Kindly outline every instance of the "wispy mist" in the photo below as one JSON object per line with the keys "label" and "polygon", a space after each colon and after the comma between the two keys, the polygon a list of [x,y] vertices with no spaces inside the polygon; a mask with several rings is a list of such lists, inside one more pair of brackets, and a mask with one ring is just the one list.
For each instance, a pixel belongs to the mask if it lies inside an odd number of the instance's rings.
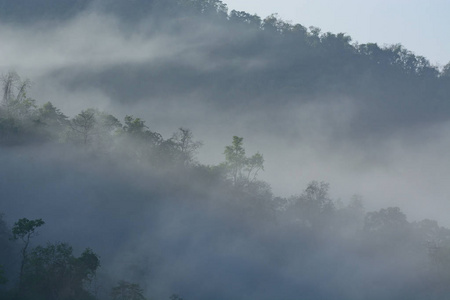
{"label": "wispy mist", "polygon": [[[316,35],[310,28],[292,33],[329,46],[321,52],[300,38],[291,40],[278,33],[271,33],[267,21],[263,30],[224,19],[164,14],[154,19],[141,17],[131,21],[127,12],[117,13],[118,2],[108,10],[100,0],[63,19],[39,19],[31,25],[0,20],[0,74],[13,70],[32,81],[29,94],[39,105],[50,101],[70,118],[91,107],[110,113],[122,121],[126,115],[143,119],[149,130],[160,133],[167,140],[180,127],[191,129],[197,139],[204,142],[196,157],[201,164],[192,169],[163,169],[139,159],[131,159],[140,145],[124,138],[115,140],[103,152],[63,143],[47,143],[0,148],[0,210],[9,226],[22,217],[45,218],[46,224],[32,244],[42,244],[50,240],[70,241],[78,252],[88,246],[99,253],[104,264],[98,275],[98,297],[107,298],[109,289],[116,281],[124,279],[139,283],[146,293],[161,300],[176,292],[188,299],[405,299],[424,299],[422,292],[435,283],[430,277],[430,258],[425,238],[415,236],[425,225],[413,222],[432,218],[450,227],[446,212],[450,209],[448,179],[450,138],[446,83],[437,75],[406,75],[393,63],[388,77],[373,65],[383,66],[383,57],[371,66],[348,40]],[[244,137],[247,156],[258,151],[264,155],[265,169],[259,175],[271,188],[261,183],[254,194],[231,189],[212,167],[224,162],[224,149],[234,136]],[[407,217],[408,230],[398,232],[396,227],[371,231],[364,226],[364,211],[354,213],[349,207],[353,195],[361,195],[366,211],[379,211],[386,207],[400,207]],[[317,227],[302,219],[298,205],[304,201],[305,189],[312,180],[329,182],[332,188],[326,196],[336,208],[336,214],[317,213]],[[325,63],[317,64],[321,57],[329,57]],[[403,213],[398,213],[395,220],[403,221]],[[347,66],[346,59],[360,63]],[[434,69],[425,63],[424,71]]]}

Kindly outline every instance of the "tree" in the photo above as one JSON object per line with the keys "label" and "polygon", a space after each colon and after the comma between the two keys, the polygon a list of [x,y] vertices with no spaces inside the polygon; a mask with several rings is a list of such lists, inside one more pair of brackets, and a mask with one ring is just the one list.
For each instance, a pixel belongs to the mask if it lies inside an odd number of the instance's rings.
{"label": "tree", "polygon": [[107,151],[113,147],[114,143],[114,139],[122,128],[122,124],[117,118],[110,114],[103,112],[96,111],[96,122],[92,138],[92,141],[97,148],[97,150],[103,149],[103,150]]}
{"label": "tree", "polygon": [[[14,90],[18,87],[22,85],[22,88],[26,86],[21,84],[21,80],[18,74],[14,72],[10,72],[7,74],[2,76],[1,81],[2,81],[3,89],[3,100],[2,98],[3,103],[2,104],[6,107],[16,98]],[[19,89],[23,90],[25,89],[21,88]]]}
{"label": "tree", "polygon": [[139,118],[135,118],[132,116],[127,115],[124,120],[125,122],[125,126],[123,127],[124,131],[130,134],[137,135],[145,134],[143,133],[149,128],[145,125],[145,121],[144,121]]}
{"label": "tree", "polygon": [[43,123],[52,126],[58,126],[65,125],[67,122],[67,116],[65,115],[57,108],[50,102],[48,102],[44,104],[39,108],[38,109],[38,119]]}
{"label": "tree", "polygon": [[255,154],[249,158],[247,158],[245,169],[246,175],[247,180],[253,181],[256,180],[257,175],[260,170],[264,170],[263,163],[264,165],[264,159],[262,155],[263,154],[257,153]]}
{"label": "tree", "polygon": [[364,228],[365,232],[374,232],[396,231],[405,228],[408,224],[405,214],[397,207],[390,207],[385,209],[382,209],[376,212],[370,212],[366,214]]}
{"label": "tree", "polygon": [[120,128],[122,127],[122,125],[120,121],[115,117],[112,115],[104,113],[100,113],[99,117],[100,119],[100,124],[101,124],[103,129],[108,132],[115,131]]}
{"label": "tree", "polygon": [[203,144],[201,141],[193,141],[193,135],[191,130],[180,127],[178,132],[174,133],[171,139],[179,153],[178,159],[180,160],[182,164],[187,165],[191,164],[194,160],[195,155],[197,151]]}
{"label": "tree", "polygon": [[153,145],[159,145],[163,140],[162,136],[158,133],[150,131],[146,125],[145,126],[145,121],[139,118],[135,118],[132,116],[127,115],[125,118],[125,124],[123,128],[124,132],[131,136],[135,138],[139,138],[148,142]]}
{"label": "tree", "polygon": [[89,144],[92,146],[99,148],[109,148],[112,143],[112,137],[122,129],[122,125],[118,119],[112,115],[106,113],[93,108],[88,108],[90,109],[84,110],[70,121],[70,126],[72,130],[68,133],[71,140],[80,142],[85,145]]}
{"label": "tree", "polygon": [[70,123],[72,130],[76,133],[80,135],[84,145],[86,145],[89,139],[94,133],[95,126],[97,122],[96,117],[96,110],[92,109],[83,110],[83,111],[72,119]]}
{"label": "tree", "polygon": [[259,29],[261,25],[261,19],[259,16],[255,15],[251,15],[244,11],[240,11],[232,10],[230,14],[229,18],[231,22],[247,24],[252,27],[256,29]]}
{"label": "tree", "polygon": [[232,145],[226,146],[224,151],[226,162],[226,166],[230,175],[233,184],[236,185],[243,175],[242,172],[245,166],[246,161],[245,150],[243,147],[243,138],[235,136],[234,135]]}
{"label": "tree", "polygon": [[232,145],[226,146],[224,152],[226,161],[226,165],[229,170],[233,183],[236,184],[238,180],[238,178],[242,176],[242,171],[245,165],[246,160],[245,151],[243,147],[243,138],[241,137],[233,136]]}
{"label": "tree", "polygon": [[251,158],[246,157],[245,150],[243,146],[243,138],[235,136],[233,138],[232,145],[226,146],[224,152],[226,161],[224,165],[232,181],[233,185],[244,185],[254,181],[259,171],[264,169],[263,165],[264,161],[263,156],[259,153],[254,154]]}
{"label": "tree", "polygon": [[22,240],[23,244],[22,251],[21,249],[22,259],[20,268],[19,279],[20,283],[22,283],[24,267],[27,259],[27,250],[30,243],[30,239],[38,234],[36,229],[46,223],[41,219],[30,220],[26,218],[22,218],[17,221],[12,228],[13,240],[18,240],[18,239]]}
{"label": "tree", "polygon": [[167,157],[168,153],[164,153],[163,147],[164,148],[170,145],[170,141],[164,141],[162,135],[156,132],[150,131],[146,125],[144,120],[127,115],[124,120],[124,125],[121,131],[121,137],[124,141],[120,145],[124,154],[141,162],[153,162],[160,165]]}
{"label": "tree", "polygon": [[192,11],[195,13],[200,13],[204,15],[211,16],[217,15],[223,17],[227,17],[228,9],[226,4],[219,0],[189,0],[179,2],[184,5],[187,11]]}
{"label": "tree", "polygon": [[443,68],[441,73],[441,77],[444,78],[450,79],[450,62],[446,64]]}
{"label": "tree", "polygon": [[19,141],[18,137],[22,134],[33,129],[33,124],[32,120],[35,113],[35,101],[27,96],[27,91],[30,85],[30,81],[26,80],[22,81],[19,75],[15,72],[11,72],[6,75],[1,76],[0,79],[2,86],[2,101],[0,107],[0,143],[10,144]]}
{"label": "tree", "polygon": [[73,248],[69,245],[65,243],[59,243],[55,244],[49,244],[45,247],[39,246],[34,248],[31,252],[25,266],[22,291],[23,293],[48,299],[62,300],[89,299],[93,296],[85,289],[85,285],[91,281],[95,275],[96,271],[100,265],[99,257],[90,249],[86,249],[78,258],[73,255]]}
{"label": "tree", "polygon": [[3,85],[3,95],[2,104],[8,116],[20,119],[22,121],[32,113],[32,109],[36,108],[35,101],[27,96],[27,92],[31,84],[28,79],[22,80],[18,74],[14,72],[9,72],[8,74],[1,77],[1,81]]}
{"label": "tree", "polygon": [[326,224],[330,223],[332,214],[334,213],[335,209],[333,201],[329,198],[329,183],[312,181],[300,196],[295,197],[290,200],[294,214],[294,218],[307,227],[322,227]]}
{"label": "tree", "polygon": [[48,102],[39,107],[37,111],[37,115],[35,121],[43,130],[44,135],[48,136],[51,138],[60,136],[65,129],[69,124],[68,117],[64,114],[50,102]]}
{"label": "tree", "polygon": [[116,286],[112,288],[111,292],[111,296],[113,300],[144,300],[146,299],[143,294],[143,289],[137,284],[136,284],[121,280]]}
{"label": "tree", "polygon": [[363,231],[368,248],[379,247],[383,247],[385,251],[404,251],[404,248],[412,236],[412,227],[408,221],[405,214],[397,207],[388,207],[388,208],[373,212],[367,213],[365,217]]}
{"label": "tree", "polygon": [[450,247],[450,230],[446,228],[439,226],[438,222],[434,220],[426,219],[425,220],[413,222],[411,224],[415,236],[419,244],[425,243],[432,247],[437,246],[441,246]]}

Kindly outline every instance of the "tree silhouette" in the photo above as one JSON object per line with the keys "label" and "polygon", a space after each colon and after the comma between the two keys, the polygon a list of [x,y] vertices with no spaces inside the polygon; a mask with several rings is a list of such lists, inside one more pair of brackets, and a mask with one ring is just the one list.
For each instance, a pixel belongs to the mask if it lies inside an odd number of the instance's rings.
{"label": "tree silhouette", "polygon": [[23,277],[22,293],[56,300],[91,299],[90,293],[85,289],[85,285],[91,281],[95,275],[96,271],[100,265],[100,261],[97,255],[91,249],[86,249],[79,257],[75,257],[71,246],[65,243],[59,243],[55,244],[49,244],[45,247],[39,246],[34,248],[30,253],[29,257],[26,262]]}
{"label": "tree silhouette", "polygon": [[27,250],[30,243],[30,239],[38,234],[36,230],[39,226],[40,227],[46,223],[41,219],[30,220],[26,218],[22,218],[17,221],[12,228],[13,240],[17,240],[19,239],[23,242],[22,251],[21,249],[22,258],[20,267],[19,280],[21,286],[23,279],[24,267],[27,260],[28,255]]}

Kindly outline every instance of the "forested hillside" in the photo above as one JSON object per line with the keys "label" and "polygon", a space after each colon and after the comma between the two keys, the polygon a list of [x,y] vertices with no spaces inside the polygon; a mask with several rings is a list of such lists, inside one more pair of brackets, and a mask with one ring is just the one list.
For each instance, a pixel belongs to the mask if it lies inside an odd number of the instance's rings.
{"label": "forested hillside", "polygon": [[57,6],[52,0],[22,1],[1,1],[0,19],[27,26],[27,20],[36,22],[45,20],[71,17],[92,11],[119,16],[122,23],[129,33],[142,31],[149,38],[164,34],[178,40],[178,44],[170,44],[172,52],[145,63],[118,61],[96,69],[67,67],[54,70],[52,75],[60,79],[66,85],[84,89],[99,88],[115,101],[127,103],[140,100],[150,95],[154,97],[181,97],[195,93],[198,97],[210,99],[215,105],[229,109],[269,106],[273,109],[294,102],[335,100],[349,98],[353,100],[357,110],[354,120],[355,126],[371,127],[374,132],[380,131],[384,132],[424,123],[428,124],[448,120],[450,108],[448,103],[450,68],[448,64],[441,70],[430,64],[426,58],[416,55],[400,45],[380,46],[376,44],[353,44],[350,36],[340,33],[321,32],[320,28],[303,26],[286,22],[274,15],[264,18],[233,10],[229,12],[225,4],[218,0],[127,1],[118,0],[110,1],[59,1]]}
{"label": "forested hillside", "polygon": [[[4,97],[1,109],[2,138],[1,158],[3,170],[0,182],[2,210],[15,216],[43,217],[45,221],[22,218],[12,226],[2,221],[1,277],[5,299],[144,299],[144,295],[163,297],[177,292],[193,299],[279,299],[311,299],[332,297],[336,299],[375,299],[387,297],[395,299],[440,299],[448,293],[450,242],[450,230],[440,227],[436,221],[428,220],[410,222],[398,207],[390,207],[366,213],[361,198],[357,196],[344,202],[330,198],[328,184],[314,181],[296,195],[286,198],[273,196],[269,185],[256,177],[264,168],[263,154],[247,155],[242,137],[233,137],[231,144],[224,149],[224,163],[214,166],[206,166],[196,161],[195,154],[201,144],[189,129],[180,128],[168,139],[148,128],[144,120],[127,115],[122,122],[115,116],[90,108],[70,118],[49,102],[39,105],[27,96],[27,83],[15,73],[4,75]],[[92,246],[80,254],[73,254],[73,250]],[[44,233],[45,237],[36,236],[37,228]]]}
{"label": "forested hillside", "polygon": [[[400,45],[355,44],[346,33],[322,33],[319,28],[291,24],[274,15],[265,18],[229,9],[220,0],[90,0],[76,1],[24,0],[0,0],[0,31],[8,45],[0,58],[1,84],[0,129],[0,299],[71,299],[169,299],[173,300],[230,299],[374,299],[445,299],[450,291],[450,230],[440,225],[448,205],[435,199],[447,194],[442,182],[446,181],[450,85],[450,64],[440,69]],[[332,194],[345,180],[338,177],[337,183],[320,181],[331,173],[342,175],[356,173],[350,197],[340,198]],[[271,189],[272,182],[262,178],[272,178],[279,187],[297,183],[281,195]],[[415,198],[390,200],[408,188]],[[373,187],[374,195],[358,195],[363,187]],[[433,210],[438,211],[426,218],[420,217]],[[309,178],[306,185],[297,178]]]}

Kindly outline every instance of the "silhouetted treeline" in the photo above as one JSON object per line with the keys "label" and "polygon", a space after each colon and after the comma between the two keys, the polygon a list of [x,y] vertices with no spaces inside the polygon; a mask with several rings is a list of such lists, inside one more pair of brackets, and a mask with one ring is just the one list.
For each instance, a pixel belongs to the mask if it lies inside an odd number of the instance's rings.
{"label": "silhouetted treeline", "polygon": [[202,142],[193,140],[193,133],[188,129],[180,128],[170,139],[164,139],[161,134],[151,131],[142,119],[131,116],[126,116],[122,124],[115,116],[90,108],[82,111],[72,118],[68,117],[50,102],[38,106],[35,101],[27,96],[28,80],[23,81],[17,73],[11,72],[3,76],[3,100],[0,107],[0,146],[11,146],[49,143],[80,145],[86,149],[94,150],[103,155],[120,154],[136,161],[150,161],[155,165],[167,166],[171,164],[178,166],[186,166],[195,162],[194,157],[196,151]]}
{"label": "silhouetted treeline", "polygon": [[[263,299],[273,299],[279,293],[285,299],[298,299],[298,295],[306,299],[322,298],[349,299],[377,299],[381,296],[391,299],[441,299],[449,293],[448,281],[450,277],[450,230],[439,226],[436,221],[409,222],[397,206],[365,213],[360,199],[356,197],[347,204],[331,200],[328,194],[328,184],[313,182],[300,195],[285,199],[276,198],[266,199],[254,193],[244,195],[234,193],[228,197],[227,203],[213,204],[222,209],[221,213],[213,212],[190,224],[196,232],[195,239],[202,237],[200,253],[208,259],[215,259],[214,275],[229,283],[228,272],[240,276],[248,276],[244,282],[249,290],[241,290],[246,299],[255,299],[259,292],[249,293],[252,289],[263,288],[269,294]],[[100,262],[98,256],[88,248],[77,257],[68,243],[51,243],[30,247],[25,257],[25,268],[19,281],[17,270],[11,270],[11,261],[17,261],[20,254],[18,243],[7,239],[2,241],[2,249],[14,249],[18,251],[3,251],[0,257],[1,275],[2,293],[1,299],[144,299],[156,286],[137,275],[139,283],[131,283],[119,273],[101,277],[93,281]],[[228,299],[241,296],[238,291],[222,289],[214,291],[192,286],[184,288],[189,295],[197,295],[197,299],[209,299],[214,292],[221,292],[217,299]],[[177,254],[165,244],[166,253],[151,252],[166,264]],[[191,278],[182,278],[180,286],[199,283]],[[11,231],[2,220],[1,230],[7,234]],[[134,258],[143,263],[152,257],[139,257]],[[108,261],[102,260],[101,267],[108,269]],[[116,285],[109,278],[122,278]],[[94,283],[103,287],[101,291],[96,290]],[[204,266],[199,265],[198,272],[204,272]],[[177,217],[183,217],[184,213],[177,212]],[[209,201],[198,205],[212,205]],[[183,253],[191,249],[177,249]],[[269,205],[260,205],[267,200]],[[158,249],[163,245],[153,244]],[[219,258],[213,257],[216,250]],[[209,285],[210,279],[202,283]],[[126,205],[134,206],[132,201]],[[146,286],[145,291],[139,286]]]}

